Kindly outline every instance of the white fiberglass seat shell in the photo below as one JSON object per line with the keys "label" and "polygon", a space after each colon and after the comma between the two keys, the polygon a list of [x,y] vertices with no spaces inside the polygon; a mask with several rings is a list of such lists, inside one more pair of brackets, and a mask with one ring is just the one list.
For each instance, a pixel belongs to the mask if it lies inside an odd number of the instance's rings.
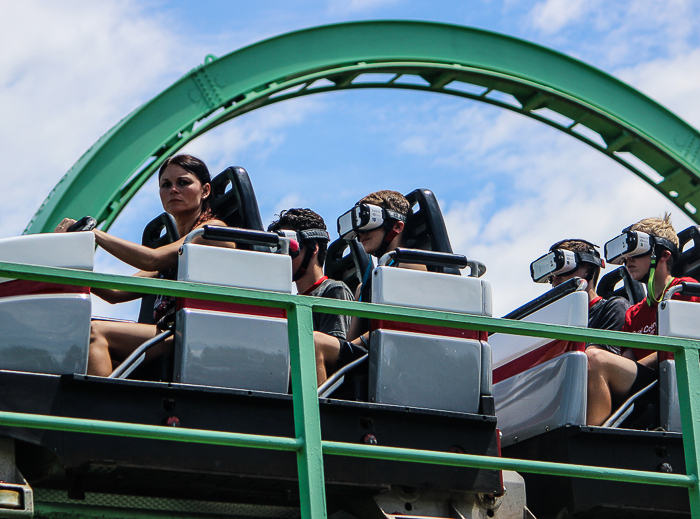
{"label": "white fiberglass seat shell", "polygon": [[[286,314],[284,310],[248,305],[221,303],[187,298],[179,301],[176,321],[175,382],[283,393],[288,391],[290,365]],[[215,284],[234,287],[292,293],[291,258],[287,255],[205,246],[188,243],[183,246],[179,260],[178,279],[183,281]]]}
{"label": "white fiberglass seat shell", "polygon": [[[503,446],[529,438],[566,424],[585,425],[586,421],[587,358],[584,352],[584,344],[549,339],[502,334],[494,334],[488,339],[493,350],[494,366],[494,385],[493,390],[499,427],[503,434],[502,441]],[[588,296],[586,292],[580,291],[568,295],[522,319],[525,321],[586,327],[588,320]]]}
{"label": "white fiberglass seat shell", "polygon": [[[0,335],[0,369],[56,374],[86,373],[90,330],[91,304],[88,288],[20,280],[5,279],[0,279]],[[90,232],[71,233],[47,233],[0,239],[0,261],[22,263],[45,266],[93,270],[94,258],[94,234]]]}
{"label": "white fiberglass seat shell", "polygon": [[[372,324],[369,375],[369,400],[379,403],[477,414],[479,410],[480,395],[491,395],[491,352],[484,332],[417,325],[375,319]],[[488,281],[476,278],[381,266],[373,270],[372,301],[377,303],[491,316],[491,288]]]}

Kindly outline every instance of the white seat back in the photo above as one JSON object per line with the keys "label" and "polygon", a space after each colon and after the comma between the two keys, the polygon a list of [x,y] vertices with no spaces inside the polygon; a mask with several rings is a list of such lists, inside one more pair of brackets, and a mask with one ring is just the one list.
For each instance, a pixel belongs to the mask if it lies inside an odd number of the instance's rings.
{"label": "white seat back", "polygon": [[[283,393],[288,391],[290,365],[286,314],[284,310],[248,305],[232,304],[190,299],[181,300],[176,320],[175,382]],[[179,258],[178,280],[288,293],[292,292],[291,257],[284,255],[231,249],[191,244],[185,244]]]}
{"label": "white seat back", "polygon": [[[478,413],[481,395],[491,395],[491,352],[484,332],[399,323],[384,320],[373,321],[370,352],[369,381],[370,400],[379,403],[461,412]],[[379,303],[491,316],[491,287],[487,281],[475,278],[381,266],[373,270],[372,301]]]}

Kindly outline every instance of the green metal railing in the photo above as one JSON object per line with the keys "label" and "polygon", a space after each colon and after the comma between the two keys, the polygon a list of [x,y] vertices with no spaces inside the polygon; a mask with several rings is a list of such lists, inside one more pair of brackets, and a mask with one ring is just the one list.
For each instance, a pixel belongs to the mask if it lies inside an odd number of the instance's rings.
{"label": "green metal railing", "polygon": [[[700,341],[534,323],[443,312],[275,293],[185,282],[128,277],[75,270],[0,262],[0,277],[140,292],[282,308],[287,311],[291,359],[295,438],[276,437],[58,417],[6,412],[0,412],[0,425],[246,447],[297,452],[301,513],[305,519],[326,518],[323,455],[351,456],[465,467],[472,467],[682,487],[688,487],[692,517],[700,518],[699,456],[696,439],[700,417]],[[675,354],[687,475],[670,474],[428,451],[322,441],[316,387],[315,361],[312,328],[312,312],[331,313],[511,334],[607,344],[618,346],[670,351]]]}

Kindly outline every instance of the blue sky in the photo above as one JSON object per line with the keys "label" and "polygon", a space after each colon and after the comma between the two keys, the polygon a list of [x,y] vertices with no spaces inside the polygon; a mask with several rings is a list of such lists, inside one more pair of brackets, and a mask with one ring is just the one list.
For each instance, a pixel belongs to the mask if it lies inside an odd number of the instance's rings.
{"label": "blue sky", "polygon": [[[571,55],[620,78],[671,109],[695,127],[700,127],[700,3],[689,1],[648,1],[550,0],[454,1],[432,2],[401,0],[206,2],[174,1],[98,2],[64,1],[1,2],[0,18],[7,22],[0,38],[0,108],[4,123],[0,129],[0,151],[5,159],[0,204],[0,237],[19,234],[52,187],[90,145],[126,114],[161,91],[211,53],[219,56],[277,34],[321,24],[374,19],[414,19],[460,24],[491,30],[532,41]],[[307,206],[319,211],[333,229],[336,217],[369,191],[388,188],[406,192],[418,187],[432,188],[440,200],[455,251],[486,263],[493,288],[495,315],[501,315],[544,291],[529,280],[528,265],[554,242],[567,237],[583,237],[601,245],[623,227],[643,217],[671,211],[678,231],[692,222],[632,173],[577,141],[539,123],[499,109],[459,98],[415,92],[366,90],[310,96],[261,109],[227,123],[189,145],[186,150],[205,159],[214,174],[229,165],[243,165],[251,174],[265,224],[284,207]],[[111,229],[116,234],[138,242],[144,224],[161,212],[153,183],[147,184]],[[128,274],[133,270],[99,251],[96,270]],[[118,308],[96,302],[95,314],[134,317],[134,305]]]}

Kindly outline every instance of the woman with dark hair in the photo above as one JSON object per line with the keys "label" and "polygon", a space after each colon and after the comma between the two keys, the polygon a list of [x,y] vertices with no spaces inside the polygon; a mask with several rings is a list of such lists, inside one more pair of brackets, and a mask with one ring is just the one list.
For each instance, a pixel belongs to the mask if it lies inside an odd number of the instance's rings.
{"label": "woman with dark hair", "polygon": [[[210,225],[225,226],[223,221],[217,219],[210,209],[211,179],[207,166],[200,160],[189,155],[178,155],[165,160],[158,173],[160,197],[164,210],[173,216],[176,222],[180,239],[173,243],[153,249],[112,236],[100,230],[93,230],[96,243],[115,257],[140,270],[135,276],[152,278],[175,279],[178,262],[178,251],[188,233],[206,224]],[[154,306],[154,318],[156,325],[136,323],[94,320],[92,324],[88,362],[88,375],[108,376],[113,371],[113,362],[119,363],[144,342],[156,336],[175,314],[174,298],[159,296]],[[138,299],[142,294],[116,290],[98,289],[94,288],[91,292],[112,304]],[[172,348],[172,337],[148,351],[146,358],[151,359],[160,355]],[[198,236],[192,243],[236,248],[234,243],[207,241]],[[57,228],[55,232],[64,232],[76,221],[65,218]]]}

